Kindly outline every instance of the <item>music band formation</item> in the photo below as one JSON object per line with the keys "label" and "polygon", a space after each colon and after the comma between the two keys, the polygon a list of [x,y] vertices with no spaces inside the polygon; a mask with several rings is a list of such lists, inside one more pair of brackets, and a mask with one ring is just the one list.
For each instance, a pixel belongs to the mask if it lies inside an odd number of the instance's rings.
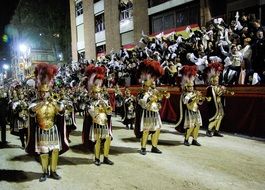
{"label": "music band formation", "polygon": [[[59,180],[61,178],[56,171],[59,155],[64,153],[69,149],[70,137],[71,132],[77,129],[76,120],[76,115],[83,116],[82,142],[89,149],[94,150],[94,164],[98,166],[105,164],[111,165],[115,164],[109,158],[109,154],[111,143],[113,139],[112,122],[112,114],[121,115],[125,128],[133,129],[136,138],[140,138],[140,154],[147,155],[147,142],[150,135],[151,137],[151,153],[163,153],[158,147],[160,131],[163,125],[160,116],[159,112],[162,100],[170,97],[170,93],[158,89],[156,85],[158,79],[165,73],[159,62],[153,59],[145,59],[140,64],[141,71],[140,79],[142,83],[141,88],[136,96],[132,95],[128,87],[125,89],[124,96],[117,84],[115,87],[115,113],[110,103],[108,91],[104,83],[106,72],[105,67],[90,64],[86,67],[83,80],[77,87],[63,86],[56,86],[54,78],[58,71],[58,66],[46,63],[40,63],[35,66],[34,79],[35,83],[34,87],[25,86],[20,84],[7,89],[1,88],[1,105],[9,111],[2,113],[3,118],[7,118],[7,121],[2,119],[1,129],[2,144],[7,143],[6,138],[6,125],[9,121],[11,134],[19,136],[21,141],[21,147],[28,153],[39,158],[43,173],[40,177],[39,182],[45,181],[48,177]],[[176,125],[176,130],[184,132],[184,145],[189,146],[191,145],[202,146],[198,141],[198,135],[202,122],[199,106],[206,100],[210,108],[208,129],[206,135],[210,137],[215,136],[222,136],[219,131],[224,114],[223,101],[225,95],[234,93],[226,90],[224,86],[219,85],[219,76],[223,68],[222,64],[217,62],[213,62],[208,65],[208,84],[206,97],[201,92],[194,89],[194,81],[197,71],[197,67],[186,65],[181,69],[182,75],[181,83],[182,93],[180,99],[180,111],[179,120]]]}

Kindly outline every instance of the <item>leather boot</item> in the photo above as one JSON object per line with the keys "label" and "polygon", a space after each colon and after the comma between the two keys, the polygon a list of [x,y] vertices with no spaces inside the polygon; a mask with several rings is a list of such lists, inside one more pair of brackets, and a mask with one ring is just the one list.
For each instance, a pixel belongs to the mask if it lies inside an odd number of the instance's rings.
{"label": "leather boot", "polygon": [[151,152],[154,153],[156,153],[161,154],[162,152],[156,147],[152,146]]}
{"label": "leather boot", "polygon": [[141,148],[140,153],[140,154],[145,155],[146,155],[146,148]]}
{"label": "leather boot", "polygon": [[107,158],[109,157],[104,157],[103,163],[106,164],[111,165],[115,164],[110,160]]}
{"label": "leather boot", "polygon": [[213,136],[222,137],[224,136],[218,132],[220,131],[214,131],[214,132]]}
{"label": "leather boot", "polygon": [[98,166],[102,165],[101,164],[100,160],[96,158],[95,159],[94,164]]}
{"label": "leather boot", "polygon": [[48,173],[43,173],[39,179],[39,182],[47,181],[46,180],[48,177]]}
{"label": "leather boot", "polygon": [[188,141],[189,140],[184,140],[184,145],[189,146],[190,146],[190,145]]}
{"label": "leather boot", "polygon": [[56,172],[51,172],[50,174],[50,178],[57,179],[55,180],[60,180],[61,179],[61,175],[60,177]]}
{"label": "leather boot", "polygon": [[192,144],[193,145],[197,146],[201,146],[201,144],[197,142],[198,141],[193,139]]}
{"label": "leather boot", "polygon": [[208,130],[206,132],[206,136],[211,137],[213,136],[212,131]]}

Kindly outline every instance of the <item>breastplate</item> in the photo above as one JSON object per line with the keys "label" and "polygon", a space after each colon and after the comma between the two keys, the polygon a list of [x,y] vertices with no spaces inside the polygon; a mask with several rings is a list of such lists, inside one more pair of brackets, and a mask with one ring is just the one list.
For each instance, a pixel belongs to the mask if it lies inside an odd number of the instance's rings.
{"label": "breastplate", "polygon": [[43,103],[45,104],[38,105],[36,109],[36,116],[39,127],[44,130],[48,130],[53,127],[54,123],[54,118],[57,113],[57,111],[56,106],[51,103]]}
{"label": "breastplate", "polygon": [[198,110],[198,105],[196,101],[195,100],[187,104],[188,111],[189,110],[190,110],[194,112],[197,112]]}
{"label": "breastplate", "polygon": [[95,115],[93,119],[93,122],[100,125],[107,125],[107,116],[103,107],[96,107],[95,110]]}
{"label": "breastplate", "polygon": [[148,111],[158,112],[160,110],[161,106],[161,104],[157,102],[148,102],[146,108]]}

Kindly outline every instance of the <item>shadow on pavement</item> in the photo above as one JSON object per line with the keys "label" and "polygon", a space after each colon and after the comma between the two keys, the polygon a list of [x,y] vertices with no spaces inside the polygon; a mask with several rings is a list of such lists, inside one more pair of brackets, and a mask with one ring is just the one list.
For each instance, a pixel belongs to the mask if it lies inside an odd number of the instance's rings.
{"label": "shadow on pavement", "polygon": [[124,125],[122,126],[112,126],[112,130],[122,130],[122,129],[126,130],[126,126]]}
{"label": "shadow on pavement", "polygon": [[19,161],[23,162],[36,161],[36,158],[33,158],[35,157],[28,154],[24,154],[26,155],[22,155],[16,156],[9,160],[12,161]]}
{"label": "shadow on pavement", "polygon": [[0,169],[0,181],[4,181],[20,183],[21,182],[31,181],[39,178],[41,174],[42,173],[28,172],[20,170],[10,170]]}
{"label": "shadow on pavement", "polygon": [[[158,144],[159,145],[174,146],[178,146],[183,144],[183,142],[181,141],[165,140],[163,140],[159,139]],[[125,142],[135,142],[139,143],[139,147],[140,145],[140,139],[134,137],[131,137],[127,138],[122,138],[121,140]],[[151,142],[152,141],[148,140],[147,144],[151,144]]]}
{"label": "shadow on pavement", "polygon": [[138,148],[123,147],[117,146],[111,146],[110,149],[110,154],[112,155],[116,155],[126,153],[137,153],[138,149]]}
{"label": "shadow on pavement", "polygon": [[75,130],[71,132],[70,135],[71,136],[82,136],[82,131],[79,131]]}
{"label": "shadow on pavement", "polygon": [[140,139],[135,137],[130,137],[126,138],[121,138],[122,141],[127,142],[135,142],[140,143]]}
{"label": "shadow on pavement", "polygon": [[[183,145],[183,142],[181,141],[177,141],[173,140],[175,141],[171,140],[159,140],[158,142],[158,146],[161,145],[165,146],[163,145],[168,146],[176,146]],[[150,143],[151,145],[151,141],[149,141]]]}
{"label": "shadow on pavement", "polygon": [[88,154],[90,151],[89,147],[84,145],[85,144],[76,144],[78,145],[74,145],[69,147],[73,152],[81,154]]}
{"label": "shadow on pavement", "polygon": [[69,157],[63,156],[59,158],[59,165],[83,165],[92,164],[94,163],[93,159],[89,159],[88,156],[88,154],[85,158],[73,157]]}
{"label": "shadow on pavement", "polygon": [[8,144],[4,144],[0,143],[0,149],[9,148],[20,148],[22,147],[18,145]]}

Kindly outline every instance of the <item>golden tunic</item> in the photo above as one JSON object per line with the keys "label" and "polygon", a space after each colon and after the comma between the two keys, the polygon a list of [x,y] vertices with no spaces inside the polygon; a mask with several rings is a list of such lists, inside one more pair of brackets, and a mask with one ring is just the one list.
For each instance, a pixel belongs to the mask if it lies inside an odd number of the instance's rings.
{"label": "golden tunic", "polygon": [[101,125],[106,125],[107,123],[107,115],[106,115],[104,110],[103,107],[96,107],[95,110],[95,117],[93,119],[94,123]]}
{"label": "golden tunic", "polygon": [[35,109],[37,121],[39,125],[39,127],[43,130],[48,130],[53,127],[54,123],[54,118],[55,116],[58,112],[58,108],[55,103],[50,102],[46,101],[38,104]]}

